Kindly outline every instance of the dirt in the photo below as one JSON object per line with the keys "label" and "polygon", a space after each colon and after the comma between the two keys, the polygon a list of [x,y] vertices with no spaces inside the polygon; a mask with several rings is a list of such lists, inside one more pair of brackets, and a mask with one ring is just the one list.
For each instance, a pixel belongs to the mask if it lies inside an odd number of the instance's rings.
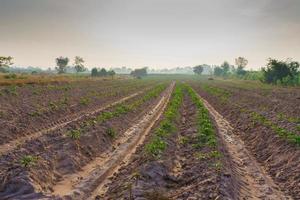
{"label": "dirt", "polygon": [[[259,123],[255,123],[247,113],[241,111],[240,107],[248,108],[250,105],[252,109],[259,109],[259,107],[264,107],[272,110],[266,110],[264,112],[266,116],[274,120],[273,122],[276,123],[279,119],[274,119],[272,109],[277,109],[284,113],[284,109],[293,110],[288,116],[299,116],[299,110],[295,106],[295,98],[291,98],[290,103],[285,103],[290,100],[279,94],[275,101],[281,101],[278,105],[262,99],[262,97],[254,99],[252,93],[244,95],[245,91],[241,92],[232,93],[232,97],[226,102],[223,102],[218,98],[206,92],[194,84],[194,87],[199,93],[203,97],[222,115],[226,118],[235,130],[233,135],[239,138],[244,143],[244,147],[249,153],[260,167],[265,174],[269,176],[280,190],[287,196],[289,196],[294,199],[300,199],[300,176],[300,148],[277,136],[273,130]],[[294,126],[286,125],[289,123],[282,122],[286,128],[290,127],[292,131],[295,124],[289,122]],[[272,92],[272,96],[276,96],[276,92]],[[248,106],[242,102],[249,102]],[[297,95],[297,93],[292,93],[292,95]],[[258,92],[259,94],[263,92]]]}
{"label": "dirt", "polygon": [[[110,183],[107,185],[108,189],[102,198],[100,195],[98,199],[215,199],[220,198],[220,186],[221,172],[212,166],[216,162],[216,158],[210,158],[204,161],[200,160],[194,154],[201,153],[206,153],[212,150],[208,147],[198,149],[192,146],[196,143],[195,135],[197,132],[196,117],[197,113],[195,107],[189,98],[185,96],[183,105],[180,110],[181,116],[177,123],[178,131],[176,131],[167,139],[168,147],[159,159],[154,159],[146,155],[143,147],[149,140],[149,138],[146,139],[144,144],[139,147],[137,151],[126,165],[120,168],[119,172],[115,174]],[[187,139],[186,143],[181,143],[182,137]]]}
{"label": "dirt", "polygon": [[8,142],[16,138],[29,135],[33,132],[37,132],[48,128],[60,123],[68,121],[82,115],[90,112],[103,105],[129,95],[147,87],[147,82],[138,84],[134,81],[122,80],[124,81],[106,81],[104,85],[104,81],[97,82],[83,81],[79,83],[53,84],[55,85],[35,86],[37,85],[20,87],[14,86],[10,86],[5,88],[1,88],[0,109],[0,124],[1,128],[0,141],[0,145]]}
{"label": "dirt", "polygon": [[[0,160],[1,164],[1,176],[0,196],[4,199],[15,197],[22,198],[29,196],[31,198],[43,195],[45,197],[53,198],[52,194],[54,185],[64,179],[64,177],[79,171],[87,164],[91,162],[98,156],[105,152],[114,151],[116,145],[113,138],[109,137],[105,132],[108,127],[114,127],[119,137],[133,124],[151,108],[159,99],[154,99],[145,103],[131,112],[108,121],[104,124],[96,125],[89,129],[81,136],[79,140],[73,140],[64,134],[69,128],[73,129],[80,124],[78,121],[69,124],[65,127],[55,130],[51,134],[47,134],[27,142],[5,155],[2,155]],[[25,155],[36,155],[38,159],[36,163],[28,168],[20,166],[19,160]],[[126,101],[132,101],[136,100],[140,97],[137,96]]]}

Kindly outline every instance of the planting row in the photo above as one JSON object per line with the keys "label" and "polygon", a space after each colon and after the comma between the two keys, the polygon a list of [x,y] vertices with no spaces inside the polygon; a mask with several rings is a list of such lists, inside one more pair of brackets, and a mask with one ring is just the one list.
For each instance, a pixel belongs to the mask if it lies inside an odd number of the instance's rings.
{"label": "planting row", "polygon": [[[21,101],[13,106],[7,106],[7,107],[11,107],[8,115],[4,114],[0,120],[0,124],[2,128],[0,136],[1,144],[3,144],[8,141],[17,137],[26,135],[44,128],[50,127],[57,123],[69,121],[85,113],[91,112],[97,108],[128,95],[146,88],[149,83],[143,82],[140,84],[134,81],[133,83],[127,85],[119,82],[114,86],[104,89],[100,87],[100,91],[90,90],[88,96],[84,96],[82,93],[83,90],[71,89],[69,94],[59,94],[51,93],[50,96],[46,95],[44,97],[40,97],[41,104],[28,104]],[[9,99],[7,101],[12,103],[15,101]],[[157,84],[156,82],[152,82],[151,86]],[[93,83],[97,85],[97,81]],[[7,108],[4,105],[3,108]],[[56,99],[55,101],[51,99]],[[77,104],[74,102],[77,101]]]}
{"label": "planting row", "polygon": [[[300,171],[299,165],[300,161],[300,143],[299,120],[300,112],[299,107],[295,106],[297,101],[297,95],[300,94],[297,88],[280,88],[276,89],[260,87],[234,86],[226,81],[218,82],[218,81],[212,83],[206,82],[209,86],[205,88],[198,82],[192,82],[193,87],[223,115],[238,131],[236,134],[243,140],[247,149],[251,152],[254,157],[262,166],[284,193],[291,196],[296,199],[300,199],[300,187],[299,189],[300,179],[299,175]],[[219,92],[217,96],[209,87],[218,88],[217,90],[226,91],[225,94],[229,93],[228,99],[224,101],[224,92]],[[224,82],[225,84],[221,85]]]}
{"label": "planting row", "polygon": [[0,187],[0,197],[6,198],[11,197],[28,196],[31,198],[37,198],[51,192],[56,184],[64,179],[64,177],[70,174],[75,173],[98,156],[108,151],[113,151],[116,145],[117,138],[124,137],[123,133],[143,115],[157,102],[166,87],[166,84],[159,84],[152,89],[140,95],[134,97],[94,115],[85,117],[58,130],[53,131],[25,143],[13,151],[1,157],[0,161],[1,165],[1,170],[0,179],[2,184]]}
{"label": "planting row", "polygon": [[192,89],[186,85],[178,84],[164,113],[160,120],[152,130],[150,136],[145,140],[144,144],[140,146],[132,157],[129,163],[121,168],[108,185],[108,190],[103,197],[105,199],[134,199],[138,198],[155,199],[216,199],[220,194],[219,188],[220,176],[222,169],[221,154],[218,149],[217,138],[213,124],[206,109],[203,104]]}

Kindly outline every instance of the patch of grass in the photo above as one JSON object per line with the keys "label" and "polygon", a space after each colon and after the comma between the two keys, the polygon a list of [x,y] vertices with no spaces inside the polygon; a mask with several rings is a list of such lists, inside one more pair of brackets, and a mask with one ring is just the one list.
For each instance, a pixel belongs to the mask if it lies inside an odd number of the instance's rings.
{"label": "patch of grass", "polygon": [[27,155],[23,156],[20,160],[20,164],[24,167],[30,167],[36,164],[38,157],[30,155]]}
{"label": "patch of grass", "polygon": [[81,134],[81,130],[77,129],[73,130],[69,130],[71,131],[67,132],[67,135],[71,138],[75,140],[78,140],[81,136],[82,132]]}

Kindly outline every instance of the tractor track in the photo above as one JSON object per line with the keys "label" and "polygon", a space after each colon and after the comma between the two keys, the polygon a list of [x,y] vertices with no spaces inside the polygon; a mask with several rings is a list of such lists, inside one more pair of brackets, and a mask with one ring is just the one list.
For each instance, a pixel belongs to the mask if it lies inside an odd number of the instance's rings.
{"label": "tractor track", "polygon": [[292,198],[284,194],[260,165],[247,149],[243,141],[234,133],[234,129],[224,117],[220,114],[204,99],[199,95],[200,100],[201,99],[213,118],[215,120],[219,135],[228,153],[229,162],[231,163],[231,169],[228,170],[231,172],[226,175],[234,177],[237,182],[234,189],[238,189],[234,199],[262,199],[267,200],[272,199],[281,200],[292,199]]}
{"label": "tractor track", "polygon": [[45,127],[41,128],[35,130],[35,132],[29,133],[27,135],[20,137],[5,144],[0,145],[0,156],[4,155],[9,152],[11,151],[20,145],[37,138],[52,131],[62,128],[69,124],[73,122],[75,122],[85,117],[87,117],[95,114],[111,107],[123,102],[136,96],[142,93],[148,89],[143,90],[124,97],[112,103],[109,103],[96,109],[90,109],[87,111],[83,113],[75,114],[77,113],[68,116],[62,119],[60,119],[52,123]]}
{"label": "tractor track", "polygon": [[168,103],[175,85],[174,81],[165,91],[157,104],[135,124],[129,128],[126,132],[122,134],[123,136],[113,143],[117,144],[112,152],[105,152],[90,163],[83,167],[82,171],[67,176],[53,187],[53,193],[48,195],[56,196],[59,199],[93,199],[100,194],[104,194],[107,188],[105,187],[110,181],[110,177],[122,166],[126,164],[139,145],[143,143],[147,135],[156,122],[160,117],[164,111]]}

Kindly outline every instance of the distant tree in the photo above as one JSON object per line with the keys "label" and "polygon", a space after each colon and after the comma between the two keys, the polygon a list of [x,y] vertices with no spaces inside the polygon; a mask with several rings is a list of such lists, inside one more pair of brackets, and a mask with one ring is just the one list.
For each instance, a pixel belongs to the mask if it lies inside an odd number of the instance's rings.
{"label": "distant tree", "polygon": [[215,66],[214,69],[214,75],[217,76],[222,76],[223,74],[223,69],[221,67],[217,66]]}
{"label": "distant tree", "polygon": [[193,72],[196,74],[200,75],[203,71],[203,66],[202,65],[198,65],[198,66],[193,67]]}
{"label": "distant tree", "polygon": [[58,57],[60,58],[56,58],[56,63],[57,67],[55,69],[59,72],[57,73],[61,74],[66,72],[66,66],[68,65],[69,59],[70,58],[64,57]]}
{"label": "distant tree", "polygon": [[9,57],[1,56],[0,57],[0,72],[4,73],[8,72],[9,66],[13,64],[12,62],[13,58],[14,57],[8,56]]}
{"label": "distant tree", "polygon": [[143,67],[145,68],[135,69],[135,70],[131,72],[131,75],[137,78],[140,78],[147,75],[147,67]]}
{"label": "distant tree", "polygon": [[83,62],[84,64],[84,62],[83,58],[82,58],[78,56],[76,56],[74,60],[74,67],[77,73],[79,72],[83,72],[86,71],[86,67],[85,69]]}
{"label": "distant tree", "polygon": [[98,72],[97,68],[93,68],[91,71],[91,76],[94,77],[98,76]]}
{"label": "distant tree", "polygon": [[224,61],[224,62],[221,66],[223,72],[222,75],[224,76],[228,75],[230,68],[230,64],[226,61]]}
{"label": "distant tree", "polygon": [[267,83],[271,83],[275,84],[279,83],[284,84],[295,84],[299,83],[299,76],[300,72],[298,71],[299,69],[299,63],[294,61],[289,60],[285,61],[277,61],[279,60],[269,58],[266,68],[262,68],[263,76],[263,81]]}
{"label": "distant tree", "polygon": [[244,70],[244,69],[248,63],[248,60],[246,58],[242,57],[239,57],[235,59],[235,64],[237,65],[237,69],[236,72],[238,75],[242,75],[242,76],[246,74],[246,70]]}
{"label": "distant tree", "polygon": [[115,74],[116,74],[114,70],[109,70],[107,73],[108,75],[112,77],[112,80]]}
{"label": "distant tree", "polygon": [[108,75],[106,70],[107,69],[103,68],[99,71],[98,70],[98,75],[101,76],[107,76]]}

